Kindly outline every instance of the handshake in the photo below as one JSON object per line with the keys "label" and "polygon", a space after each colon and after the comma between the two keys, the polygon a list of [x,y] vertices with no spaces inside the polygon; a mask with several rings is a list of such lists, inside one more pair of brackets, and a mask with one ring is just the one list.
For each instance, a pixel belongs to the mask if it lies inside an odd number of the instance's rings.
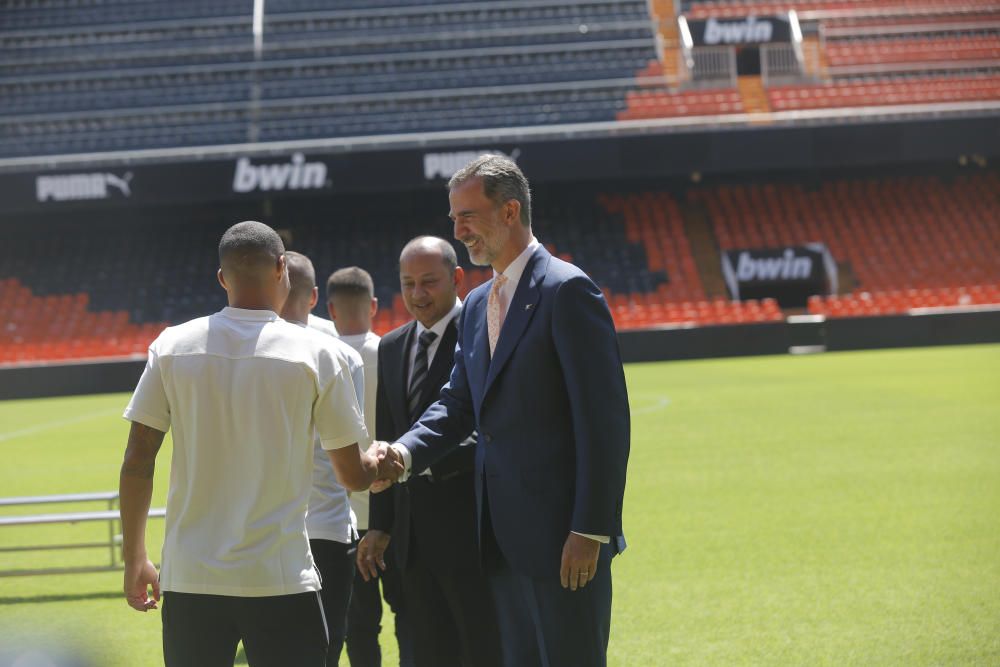
{"label": "handshake", "polygon": [[370,487],[371,492],[378,493],[388,488],[400,478],[406,470],[403,458],[389,443],[378,441],[373,441],[366,454],[373,459],[376,466],[375,478]]}

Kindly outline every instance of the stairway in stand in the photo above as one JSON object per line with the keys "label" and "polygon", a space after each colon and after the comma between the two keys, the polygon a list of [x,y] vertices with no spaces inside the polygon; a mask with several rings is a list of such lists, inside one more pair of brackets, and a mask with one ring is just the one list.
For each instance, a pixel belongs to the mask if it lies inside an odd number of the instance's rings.
{"label": "stairway in stand", "polygon": [[680,42],[677,18],[672,0],[654,0],[651,4],[651,17],[658,29],[658,36],[660,55],[660,71],[669,86],[678,86],[681,82],[681,74],[679,65],[680,51]]}
{"label": "stairway in stand", "polygon": [[754,75],[738,76],[738,89],[740,93],[745,111],[749,114],[758,113],[770,113],[771,109],[768,100],[766,92],[764,89],[761,77]]}
{"label": "stairway in stand", "polygon": [[705,294],[708,299],[728,298],[728,293],[721,269],[720,250],[708,214],[704,206],[698,203],[689,203],[681,207],[684,229]]}

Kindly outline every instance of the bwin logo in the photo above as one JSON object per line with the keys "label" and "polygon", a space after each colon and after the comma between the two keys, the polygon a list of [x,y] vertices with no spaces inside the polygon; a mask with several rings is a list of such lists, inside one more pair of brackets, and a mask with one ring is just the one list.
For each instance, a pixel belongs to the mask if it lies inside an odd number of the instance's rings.
{"label": "bwin logo", "polygon": [[749,252],[742,252],[739,257],[737,269],[737,279],[742,282],[757,280],[765,281],[783,279],[805,279],[809,277],[812,271],[812,259],[808,257],[796,257],[793,249],[786,249],[782,257],[753,259]]}
{"label": "bwin logo", "polygon": [[773,34],[773,27],[770,21],[759,21],[753,16],[748,16],[744,21],[734,22],[720,22],[713,18],[708,19],[704,33],[704,41],[706,45],[725,44],[744,44],[770,42]]}
{"label": "bwin logo", "polygon": [[125,197],[131,197],[130,181],[133,173],[129,172],[120,177],[111,173],[100,173],[40,176],[36,177],[36,198],[38,202],[55,201],[72,201],[106,199],[110,196],[109,186],[116,189]]}
{"label": "bwin logo", "polygon": [[248,158],[242,157],[237,160],[232,186],[233,192],[246,193],[256,190],[265,191],[299,190],[304,189],[319,189],[327,186],[327,165],[322,162],[306,162],[302,153],[294,153],[288,163],[253,165]]}
{"label": "bwin logo", "polygon": [[433,180],[437,178],[449,179],[464,166],[483,155],[495,155],[508,157],[516,163],[520,153],[520,149],[514,149],[509,156],[499,150],[475,150],[441,153],[428,153],[424,155],[424,170],[425,180]]}

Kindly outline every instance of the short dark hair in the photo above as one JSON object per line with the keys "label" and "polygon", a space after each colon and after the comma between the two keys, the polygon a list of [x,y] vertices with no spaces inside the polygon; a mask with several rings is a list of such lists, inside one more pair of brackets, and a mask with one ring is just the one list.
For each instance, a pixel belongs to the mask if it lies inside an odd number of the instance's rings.
{"label": "short dark hair", "polygon": [[426,235],[422,235],[414,238],[407,242],[400,254],[400,263],[407,252],[419,245],[426,245],[435,247],[440,251],[443,262],[448,269],[449,273],[453,275],[458,265],[457,253],[451,243],[440,237]]}
{"label": "short dark hair", "polygon": [[290,284],[289,299],[310,298],[314,287],[316,287],[315,270],[311,260],[303,254],[293,251],[286,251],[285,255]]}
{"label": "short dark hair", "polygon": [[255,268],[267,262],[277,261],[285,252],[284,245],[279,235],[267,225],[256,221],[244,221],[231,226],[222,236],[218,249],[220,264],[229,265],[233,268],[242,270]]}
{"label": "short dark hair", "polygon": [[340,269],[332,273],[327,280],[326,289],[327,301],[337,296],[374,298],[374,285],[370,274],[360,267],[353,266]]}
{"label": "short dark hair", "polygon": [[504,155],[484,154],[463,167],[452,176],[448,183],[449,190],[474,178],[479,178],[482,182],[484,195],[498,207],[511,200],[520,202],[520,220],[523,226],[531,227],[531,195],[529,183],[523,173],[514,161]]}

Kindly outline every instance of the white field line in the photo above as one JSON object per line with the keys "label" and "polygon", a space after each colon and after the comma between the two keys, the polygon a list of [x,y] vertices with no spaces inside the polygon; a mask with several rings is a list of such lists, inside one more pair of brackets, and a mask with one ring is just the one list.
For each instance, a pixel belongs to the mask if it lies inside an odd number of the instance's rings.
{"label": "white field line", "polygon": [[631,412],[632,415],[653,413],[658,412],[666,408],[670,403],[669,397],[661,396],[655,404],[638,408],[632,409]]}
{"label": "white field line", "polygon": [[111,417],[119,414],[118,411],[103,410],[62,420],[52,421],[38,425],[4,433],[0,433],[0,442],[25,436],[56,429],[75,424],[103,417]]}

